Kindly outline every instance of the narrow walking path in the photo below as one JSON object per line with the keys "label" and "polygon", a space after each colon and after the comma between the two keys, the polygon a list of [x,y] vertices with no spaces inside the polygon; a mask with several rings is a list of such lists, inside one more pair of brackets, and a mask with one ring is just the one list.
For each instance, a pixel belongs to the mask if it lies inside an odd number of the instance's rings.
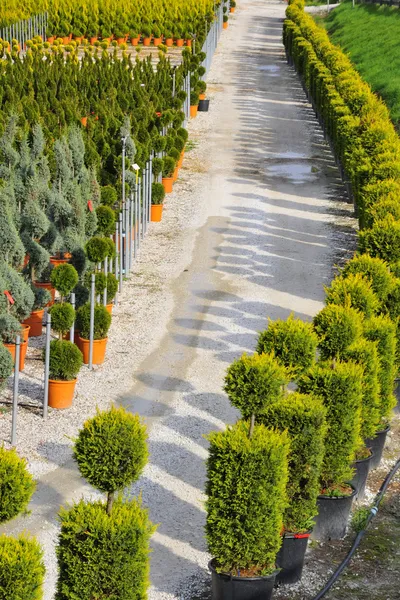
{"label": "narrow walking path", "polygon": [[[126,408],[145,416],[149,426],[150,464],[133,492],[141,491],[152,518],[159,525],[153,544],[150,599],[175,598],[199,576],[203,579],[208,561],[203,530],[205,516],[204,505],[205,459],[207,455],[205,434],[235,420],[236,414],[230,407],[222,390],[224,373],[230,362],[244,352],[253,352],[258,331],[267,326],[267,318],[286,318],[292,313],[308,321],[320,309],[324,297],[323,286],[331,280],[333,265],[342,259],[354,245],[353,235],[352,206],[348,204],[331,153],[296,75],[287,65],[281,40],[285,3],[279,1],[241,0],[239,9],[223,34],[209,78],[210,114],[198,117],[212,120],[214,126],[199,143],[204,147],[209,168],[202,176],[202,224],[194,237],[191,229],[183,234],[182,248],[192,251],[192,258],[186,257],[187,268],[167,284],[173,296],[173,305],[163,337],[135,371],[136,383],[129,393],[118,399]],[[37,534],[51,557],[56,529],[53,519],[59,504],[87,492],[71,462],[45,476],[34,499],[31,516],[11,524],[6,530],[15,532],[23,526]],[[51,600],[55,576],[53,566],[46,593],[46,600]],[[160,319],[164,318],[165,306],[159,305]],[[160,267],[167,258],[160,253]]]}

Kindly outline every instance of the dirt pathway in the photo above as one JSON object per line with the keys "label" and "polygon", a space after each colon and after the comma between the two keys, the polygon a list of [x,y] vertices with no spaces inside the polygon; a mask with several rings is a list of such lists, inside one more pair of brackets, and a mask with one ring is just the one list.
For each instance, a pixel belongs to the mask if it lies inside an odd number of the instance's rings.
{"label": "dirt pathway", "polygon": [[[141,491],[154,521],[160,524],[153,541],[150,600],[180,597],[197,578],[206,579],[207,556],[203,533],[204,518],[203,495],[207,443],[203,435],[237,418],[222,392],[223,375],[230,362],[245,351],[253,352],[258,331],[266,326],[268,318],[286,318],[293,311],[299,318],[310,319],[322,307],[324,285],[330,282],[333,264],[343,259],[354,246],[354,224],[332,156],[296,75],[286,64],[281,39],[285,3],[260,0],[241,0],[240,6],[223,35],[209,77],[210,114],[201,116],[204,136],[197,135],[199,153],[196,160],[188,160],[184,183],[193,176],[197,183],[197,215],[170,240],[178,254],[168,254],[168,230],[159,230],[158,271],[176,261],[170,280],[161,282],[165,293],[159,298],[151,339],[139,368],[131,361],[131,390],[114,398],[128,408],[145,416],[149,425],[150,463],[134,492]],[[55,577],[53,548],[57,529],[54,519],[59,504],[90,493],[69,462],[43,477],[32,504],[32,515],[9,524],[6,531],[31,530],[45,546],[49,572],[45,600],[52,600]],[[172,219],[175,208],[169,199],[166,217]]]}

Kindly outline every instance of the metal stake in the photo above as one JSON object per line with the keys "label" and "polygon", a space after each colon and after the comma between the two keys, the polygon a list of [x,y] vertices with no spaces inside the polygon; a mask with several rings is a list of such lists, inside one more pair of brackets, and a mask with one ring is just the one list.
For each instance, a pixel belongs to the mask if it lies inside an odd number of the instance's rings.
{"label": "metal stake", "polygon": [[46,419],[48,415],[48,400],[49,378],[49,373],[50,351],[51,329],[51,315],[47,312],[46,327],[45,355],[45,361],[44,384],[44,391],[43,414],[43,418]]}
{"label": "metal stake", "polygon": [[13,397],[12,418],[11,443],[12,447],[16,445],[16,431],[17,423],[18,401],[19,379],[20,353],[20,346],[21,338],[17,334],[15,344],[15,354],[14,377]]}
{"label": "metal stake", "polygon": [[95,302],[95,275],[96,274],[92,273],[91,278],[91,283],[90,306],[90,323],[89,346],[89,364],[88,366],[91,371],[93,367],[93,352],[94,330],[94,324]]}
{"label": "metal stake", "polygon": [[[74,342],[75,324],[75,319],[70,330],[70,341],[73,342]],[[72,292],[70,295],[70,302],[74,310],[75,310],[75,293]]]}

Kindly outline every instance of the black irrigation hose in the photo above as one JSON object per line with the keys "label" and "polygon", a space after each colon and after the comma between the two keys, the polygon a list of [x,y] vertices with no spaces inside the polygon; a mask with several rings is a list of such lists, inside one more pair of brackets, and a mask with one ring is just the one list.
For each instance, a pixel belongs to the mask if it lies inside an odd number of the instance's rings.
{"label": "black irrigation hose", "polygon": [[379,506],[392,479],[400,467],[400,457],[391,470],[386,476],[375,498],[374,503],[369,513],[363,528],[357,535],[350,550],[345,558],[323,588],[312,600],[320,600],[330,589],[339,577],[350,561],[361,542],[371,521],[375,517],[379,510]]}

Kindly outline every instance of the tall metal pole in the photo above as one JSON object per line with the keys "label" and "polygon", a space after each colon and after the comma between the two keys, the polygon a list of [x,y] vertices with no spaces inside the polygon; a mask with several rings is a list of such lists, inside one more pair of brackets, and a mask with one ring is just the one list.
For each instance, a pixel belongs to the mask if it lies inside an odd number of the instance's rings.
{"label": "tall metal pole", "polygon": [[90,323],[89,346],[89,364],[88,366],[91,371],[93,367],[93,352],[94,330],[94,323],[95,301],[95,275],[96,274],[92,273],[91,278],[91,283],[90,306]]}
{"label": "tall metal pole", "polygon": [[[74,342],[75,324],[75,320],[74,320],[71,327],[70,332],[70,341],[73,342]],[[70,302],[74,310],[75,308],[75,293],[72,292],[70,295]]]}
{"label": "tall metal pole", "polygon": [[48,399],[49,377],[50,349],[51,329],[51,317],[50,313],[47,313],[46,326],[45,356],[45,361],[44,384],[44,391],[43,414],[43,418],[46,419],[48,415]]}
{"label": "tall metal pole", "polygon": [[17,437],[16,436],[17,418],[18,408],[18,400],[19,378],[20,352],[20,346],[21,338],[17,334],[15,344],[15,355],[14,378],[13,398],[12,415],[11,444],[13,446],[15,446]]}
{"label": "tall metal pole", "polygon": [[122,212],[120,212],[119,217],[119,292],[122,293],[123,277],[123,227]]}
{"label": "tall metal pole", "polygon": [[[106,256],[104,264],[104,272],[107,282],[108,270],[108,256]],[[103,305],[106,306],[107,304],[107,284],[103,292]]]}

